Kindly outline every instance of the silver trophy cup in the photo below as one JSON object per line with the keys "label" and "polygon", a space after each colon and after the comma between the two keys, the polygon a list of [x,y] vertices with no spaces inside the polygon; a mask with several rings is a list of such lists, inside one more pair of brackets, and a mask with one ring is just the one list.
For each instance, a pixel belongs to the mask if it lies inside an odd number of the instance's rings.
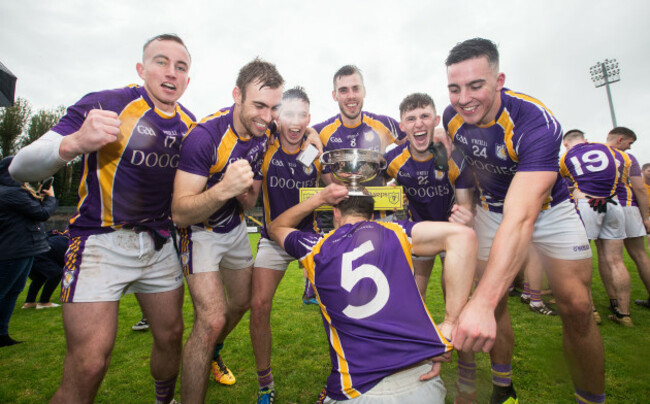
{"label": "silver trophy cup", "polygon": [[348,195],[367,195],[360,184],[371,180],[376,177],[378,173],[386,168],[386,161],[381,153],[370,150],[351,148],[345,148],[328,151],[322,154],[320,159],[323,166],[330,166],[333,176],[348,186]]}

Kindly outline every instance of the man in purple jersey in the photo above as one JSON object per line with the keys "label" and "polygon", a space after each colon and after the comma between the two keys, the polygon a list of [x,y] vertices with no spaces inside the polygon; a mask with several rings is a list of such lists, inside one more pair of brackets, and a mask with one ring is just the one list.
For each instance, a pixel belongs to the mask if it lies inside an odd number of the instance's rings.
{"label": "man in purple jersey", "polygon": [[[650,225],[648,195],[643,180],[638,162],[632,154],[626,153],[631,162],[627,178],[617,190],[617,195],[625,213],[625,223],[626,237],[624,244],[628,253],[636,265],[639,274],[649,295],[650,295],[650,261],[645,246],[645,236],[650,230]],[[615,127],[608,133],[606,143],[610,146],[622,151],[628,151],[637,138],[636,134],[627,127]],[[646,300],[635,300],[636,304],[650,309],[650,298]],[[616,319],[620,318],[614,304],[611,308]]]}
{"label": "man in purple jersey", "polygon": [[[463,156],[456,152],[449,160],[449,171],[437,170],[434,155],[428,148],[433,140],[434,132],[440,121],[440,117],[436,111],[434,101],[429,95],[422,93],[415,93],[407,96],[400,104],[400,129],[405,132],[407,141],[384,154],[387,162],[386,175],[403,187],[408,201],[408,216],[413,221],[449,221],[469,225],[472,219],[471,204],[465,207],[455,204],[455,187],[464,188],[473,188],[473,178],[468,170],[464,170]],[[425,300],[427,287],[434,263],[435,257],[417,257],[413,261],[416,281],[421,296]],[[440,254],[444,265],[444,252]]]}
{"label": "man in purple jersey", "polygon": [[234,105],[207,117],[189,133],[183,143],[179,165],[175,180],[172,207],[173,220],[179,227],[181,261],[195,309],[195,321],[184,350],[181,390],[182,401],[186,403],[202,403],[206,392],[211,359],[214,378],[224,384],[232,384],[236,381],[221,359],[219,352],[226,337],[238,323],[250,304],[253,257],[242,212],[253,207],[257,196],[252,190],[254,171],[261,163],[269,133],[269,127],[276,118],[281,102],[284,81],[273,64],[255,59],[240,70],[233,93]]}
{"label": "man in purple jersey", "polygon": [[[269,227],[269,235],[292,256],[299,259],[308,271],[309,279],[315,289],[329,343],[332,366],[324,395],[319,403],[444,403],[445,389],[438,375],[441,361],[447,361],[452,347],[447,337],[454,326],[458,314],[467,300],[471,286],[476,256],[476,239],[473,231],[468,227],[453,223],[412,222],[380,223],[370,221],[375,201],[369,196],[347,196],[347,187],[332,183],[324,190],[281,214]],[[448,270],[445,275],[447,286],[445,317],[439,328],[435,325],[418,293],[413,276],[411,253],[429,256],[446,249]],[[333,204],[335,230],[324,236],[296,229],[302,219],[324,204]]]}
{"label": "man in purple jersey", "polygon": [[591,314],[590,292],[591,266],[591,251],[584,228],[558,172],[558,158],[561,139],[561,127],[550,111],[536,99],[504,88],[505,75],[499,72],[497,47],[490,41],[479,37],[457,44],[451,51],[446,61],[450,104],[443,115],[443,122],[456,148],[462,152],[475,173],[480,198],[475,221],[475,228],[479,242],[479,271],[482,276],[472,298],[463,310],[452,336],[455,346],[463,351],[490,352],[494,387],[490,403],[518,403],[512,383],[511,359],[513,354],[514,336],[507,308],[507,290],[526,258],[531,240],[543,257],[563,323],[563,340],[578,402],[604,403],[604,352],[599,332]]}
{"label": "man in purple jersey", "polygon": [[623,261],[623,242],[625,238],[624,213],[616,197],[617,184],[620,179],[617,158],[622,152],[601,143],[588,143],[582,131],[575,129],[564,133],[563,144],[567,151],[560,159],[560,174],[576,186],[573,193],[589,239],[594,240],[598,253],[599,263],[607,263],[599,266],[602,280],[611,300],[617,301],[620,316],[616,319],[620,324],[631,327],[633,324],[629,314],[630,296],[630,277]]}
{"label": "man in purple jersey", "polygon": [[67,342],[67,350],[61,385],[52,399],[51,403],[92,403],[108,367],[116,334],[119,300],[124,293],[134,293],[150,323],[153,339],[150,364],[155,383],[156,403],[171,403],[173,399],[181,355],[183,327],[182,313],[183,291],[182,270],[170,234],[170,209],[173,178],[177,166],[180,144],[195,117],[178,103],[189,82],[190,55],[181,39],[175,35],[160,35],[148,41],[143,47],[143,61],[135,66],[145,85],[89,94],[68,109],[66,114],[52,130],[19,153],[12,171],[15,177],[30,180],[47,177],[77,156],[83,156],[83,177],[79,188],[80,200],[77,211],[69,226],[71,236],[62,283],[63,319]]}
{"label": "man in purple jersey", "polygon": [[[370,113],[362,110],[366,92],[362,74],[359,68],[353,65],[344,65],[334,75],[332,97],[334,101],[338,103],[340,113],[321,123],[312,126],[319,135],[325,152],[332,150],[344,148],[355,148],[373,150],[383,153],[388,145],[405,139],[405,133],[400,129],[397,121],[387,116]],[[334,181],[328,166],[323,168],[322,180],[326,185]],[[374,179],[364,184],[368,186],[380,186],[385,184],[382,177],[378,176]],[[324,213],[324,225],[329,227],[329,213]],[[384,212],[376,212],[376,218],[386,216]]]}
{"label": "man in purple jersey", "polygon": [[[310,101],[304,90],[300,86],[286,91],[283,95],[278,120],[280,126],[278,140],[267,150],[260,169],[256,174],[254,184],[254,193],[262,189],[264,223],[258,245],[252,277],[252,291],[250,321],[250,335],[256,362],[259,388],[257,403],[262,404],[272,403],[275,396],[273,375],[271,369],[271,330],[270,319],[273,297],[290,263],[295,260],[268,236],[267,229],[271,221],[284,211],[298,203],[300,198],[299,189],[303,187],[317,187],[320,174],[320,162],[316,160],[307,166],[297,161],[310,118]],[[303,220],[297,227],[303,231],[317,233],[319,230],[314,213]]]}

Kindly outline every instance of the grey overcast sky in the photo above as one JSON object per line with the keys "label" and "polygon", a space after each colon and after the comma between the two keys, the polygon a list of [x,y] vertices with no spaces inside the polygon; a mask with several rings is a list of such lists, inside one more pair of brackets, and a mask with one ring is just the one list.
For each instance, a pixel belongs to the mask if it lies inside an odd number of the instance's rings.
{"label": "grey overcast sky", "polygon": [[607,58],[617,58],[621,69],[621,81],[611,85],[618,125],[630,127],[641,137],[631,149],[641,164],[650,161],[650,116],[646,110],[650,105],[650,87],[647,73],[650,67],[650,1],[557,0],[445,1],[334,0],[326,1],[283,0],[269,1],[237,0],[161,1],[3,0],[0,5],[0,61],[18,76],[17,95],[26,98],[37,109],[71,104],[88,92],[140,82],[134,66],[140,60],[142,43],[159,33],[178,33],[185,41],[192,55],[191,82],[181,102],[200,118],[232,103],[232,91],[239,68],[257,55],[277,65],[288,86],[303,85],[312,100],[312,125],[339,112],[331,97],[333,73],[343,64],[357,64],[364,74],[367,91],[364,109],[398,118],[398,104],[409,92],[428,92],[436,102],[440,113],[448,103],[444,60],[450,48],[462,40],[478,36],[491,39],[498,44],[507,87],[540,99],[559,119],[564,129],[581,128],[592,141],[602,141],[612,126],[605,88],[595,88],[589,73],[590,66]]}

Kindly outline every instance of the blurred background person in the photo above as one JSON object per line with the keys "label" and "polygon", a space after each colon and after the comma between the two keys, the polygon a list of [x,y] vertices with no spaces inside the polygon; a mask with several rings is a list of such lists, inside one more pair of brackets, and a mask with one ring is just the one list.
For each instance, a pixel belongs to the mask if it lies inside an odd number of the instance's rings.
{"label": "blurred background person", "polygon": [[[27,294],[25,302],[22,307],[23,309],[30,308],[42,309],[49,308],[60,307],[60,304],[50,302],[51,296],[60,283],[63,271],[65,256],[68,246],[69,240],[68,231],[61,233],[55,229],[47,232],[47,240],[50,250],[35,256],[29,275],[31,282]],[[37,297],[40,290],[40,297],[37,302]]]}
{"label": "blurred background person", "polygon": [[18,296],[25,286],[35,255],[45,252],[50,249],[45,232],[41,229],[40,222],[46,221],[55,210],[58,205],[51,187],[36,194],[26,183],[22,184],[13,180],[8,173],[8,167],[14,156],[10,156],[0,160],[0,347],[13,345],[20,342],[9,337],[9,321]]}

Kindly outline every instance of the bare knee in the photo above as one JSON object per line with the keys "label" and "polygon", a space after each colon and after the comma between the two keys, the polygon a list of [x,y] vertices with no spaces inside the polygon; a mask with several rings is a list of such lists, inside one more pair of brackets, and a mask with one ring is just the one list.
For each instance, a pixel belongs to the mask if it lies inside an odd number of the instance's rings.
{"label": "bare knee", "polygon": [[264,315],[262,314],[270,313],[272,305],[272,300],[267,298],[263,296],[255,296],[252,300],[250,305],[251,313],[254,313],[258,315]]}
{"label": "bare knee", "polygon": [[237,316],[242,316],[250,309],[251,305],[251,300],[249,299],[244,300],[246,301],[238,301],[240,302],[235,301],[229,302],[229,308],[231,312],[232,313]]}
{"label": "bare knee", "polygon": [[[85,380],[84,385],[89,386],[99,383],[107,372],[110,362],[110,353],[106,354],[94,354],[90,353],[82,354],[79,352],[71,355],[69,364],[76,380]],[[64,369],[64,374],[67,373]]]}
{"label": "bare knee", "polygon": [[173,323],[167,324],[159,330],[156,330],[153,334],[154,343],[159,346],[170,347],[181,347],[182,343],[184,328],[184,324],[182,319]]}
{"label": "bare knee", "polygon": [[558,300],[558,310],[563,322],[564,327],[580,334],[588,333],[592,319],[592,307],[591,302],[588,297],[581,298],[577,296],[572,296],[563,301]]}
{"label": "bare knee", "polygon": [[226,317],[225,313],[219,312],[217,313],[206,313],[196,317],[193,330],[193,334],[201,334],[206,340],[206,344],[213,345],[219,335],[225,327],[226,323]]}

